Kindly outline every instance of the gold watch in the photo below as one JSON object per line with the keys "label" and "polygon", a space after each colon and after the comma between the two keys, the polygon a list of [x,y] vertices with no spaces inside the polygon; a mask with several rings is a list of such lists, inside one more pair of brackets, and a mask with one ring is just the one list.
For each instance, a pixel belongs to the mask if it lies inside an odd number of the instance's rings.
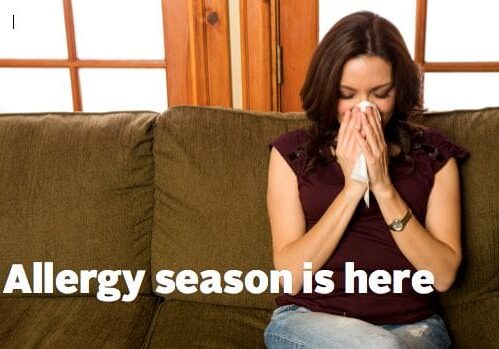
{"label": "gold watch", "polygon": [[395,220],[391,222],[388,226],[390,230],[399,232],[403,230],[412,216],[412,213],[409,207],[404,217],[395,219]]}

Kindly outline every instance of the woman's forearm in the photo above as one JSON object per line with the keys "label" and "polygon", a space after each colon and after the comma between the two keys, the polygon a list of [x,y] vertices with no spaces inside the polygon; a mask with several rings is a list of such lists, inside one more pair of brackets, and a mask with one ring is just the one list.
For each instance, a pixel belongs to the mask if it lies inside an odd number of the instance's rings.
{"label": "woman's forearm", "polygon": [[[400,250],[416,269],[421,270],[429,270],[434,275],[434,288],[440,292],[444,292],[451,286],[454,281],[456,272],[460,262],[460,256],[446,244],[432,236],[420,223],[414,215],[401,232],[391,231],[392,236]],[[388,225],[395,219],[400,218],[405,215],[408,207],[392,184],[391,185],[383,189],[372,193],[375,195],[383,216]]]}
{"label": "woman's forearm", "polygon": [[293,242],[286,245],[274,259],[275,264],[278,269],[287,269],[292,273],[293,281],[292,294],[296,294],[301,290],[303,282],[303,262],[312,262],[312,270],[314,273],[322,267],[334,251],[347,227],[364,192],[364,188],[361,184],[355,183],[351,183],[350,185],[346,185],[343,189],[337,196],[320,219],[309,231]]}

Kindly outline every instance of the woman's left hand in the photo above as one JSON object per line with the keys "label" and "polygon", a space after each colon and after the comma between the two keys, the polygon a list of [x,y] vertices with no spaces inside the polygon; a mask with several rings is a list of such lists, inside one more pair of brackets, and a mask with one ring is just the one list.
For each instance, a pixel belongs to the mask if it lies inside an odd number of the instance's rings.
{"label": "woman's left hand", "polygon": [[376,192],[384,190],[391,186],[391,182],[388,169],[388,148],[384,137],[383,128],[372,107],[367,107],[365,113],[359,110],[361,121],[361,129],[356,131],[356,138],[364,154],[366,160],[370,185],[370,189],[376,196]]}

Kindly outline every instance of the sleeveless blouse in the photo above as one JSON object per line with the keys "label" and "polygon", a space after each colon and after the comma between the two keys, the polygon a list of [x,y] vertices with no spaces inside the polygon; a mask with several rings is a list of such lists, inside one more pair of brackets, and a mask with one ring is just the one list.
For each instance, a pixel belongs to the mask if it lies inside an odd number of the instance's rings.
{"label": "sleeveless blouse", "polygon": [[[393,293],[393,286],[387,294],[376,294],[368,288],[366,293],[358,293],[358,281],[355,281],[355,293],[344,293],[345,262],[355,262],[355,270],[363,270],[369,275],[376,269],[387,270],[393,277],[393,270],[410,270],[412,275],[417,271],[402,253],[396,244],[388,227],[385,222],[375,197],[371,195],[369,209],[361,199],[342,237],[333,253],[320,269],[333,271],[334,290],[328,294],[298,292],[295,296],[282,293],[275,299],[277,306],[292,304],[303,306],[311,310],[356,318],[376,324],[405,323],[422,320],[437,311],[437,303],[436,290],[426,295],[415,292],[412,287],[410,277],[402,280],[402,293]],[[389,168],[390,177],[394,186],[420,223],[424,226],[428,199],[433,186],[435,174],[442,168],[450,157],[455,157],[459,165],[470,152],[450,141],[438,130],[433,128],[424,128],[417,147],[413,147],[408,155],[414,159],[412,163],[399,157],[391,158]],[[332,160],[304,175],[307,154],[297,148],[307,141],[307,129],[298,129],[282,134],[268,145],[270,150],[274,146],[287,162],[297,177],[300,200],[306,221],[306,231],[309,231],[325,212],[344,186],[344,177],[340,167],[329,152],[324,155]],[[317,284],[313,279],[312,291]]]}

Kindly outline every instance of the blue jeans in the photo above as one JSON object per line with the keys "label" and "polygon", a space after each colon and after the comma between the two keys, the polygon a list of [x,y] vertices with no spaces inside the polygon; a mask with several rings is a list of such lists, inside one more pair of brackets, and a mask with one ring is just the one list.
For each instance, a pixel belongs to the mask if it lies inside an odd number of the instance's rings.
{"label": "blue jeans", "polygon": [[271,320],[264,333],[264,338],[267,348],[339,348],[343,349],[358,348],[373,348],[380,349],[403,348],[449,348],[451,343],[443,320],[437,313],[425,319],[414,323],[399,324],[376,325],[354,318],[320,312],[314,312],[304,307],[291,304],[279,307],[274,311]]}

